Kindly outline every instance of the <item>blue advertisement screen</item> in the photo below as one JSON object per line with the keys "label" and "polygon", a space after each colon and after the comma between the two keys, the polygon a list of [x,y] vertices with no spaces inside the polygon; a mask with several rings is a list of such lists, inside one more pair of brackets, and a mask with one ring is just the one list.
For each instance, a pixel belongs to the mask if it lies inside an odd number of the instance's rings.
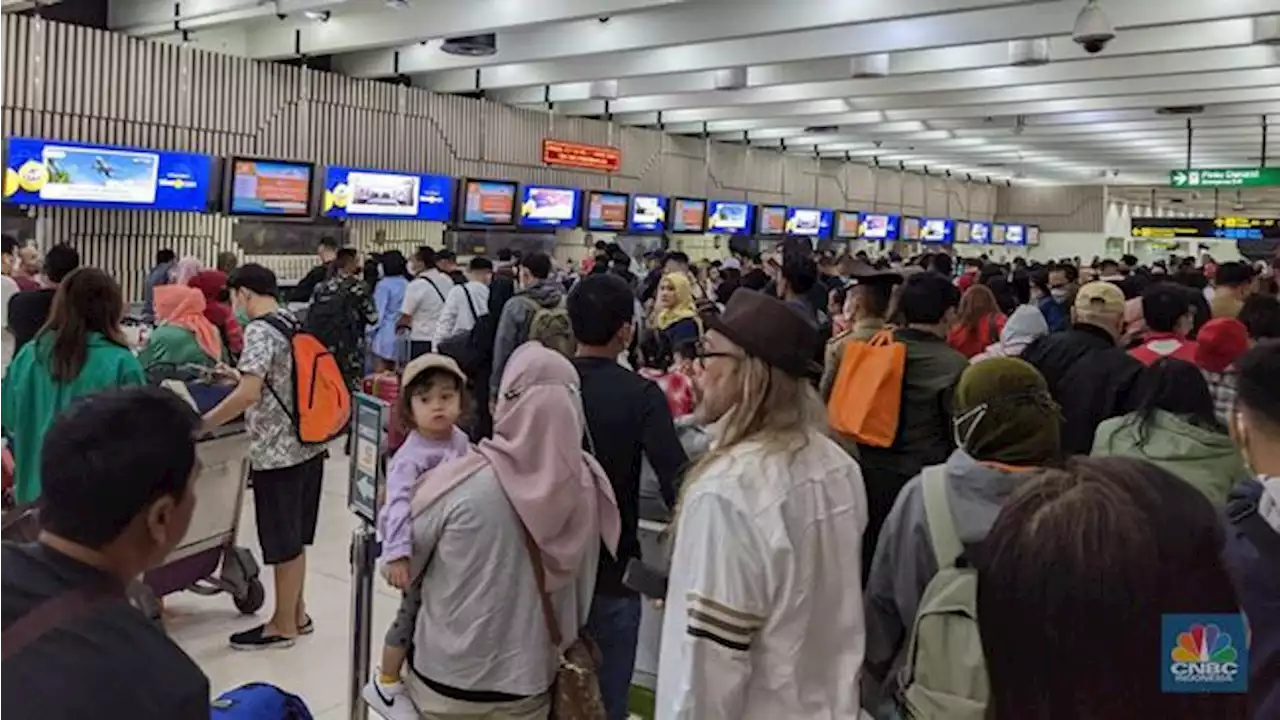
{"label": "blue advertisement screen", "polygon": [[896,215],[891,215],[870,213],[862,215],[861,226],[861,235],[865,240],[895,241],[898,239],[900,218]]}
{"label": "blue advertisement screen", "polygon": [[203,212],[209,210],[213,158],[207,155],[92,145],[27,138],[9,138],[3,192],[4,201],[19,204],[39,204],[89,207]]}
{"label": "blue advertisement screen", "polygon": [[665,231],[666,219],[667,199],[661,196],[645,195],[636,195],[632,198],[630,222],[630,231],[645,233],[659,233]]}
{"label": "blue advertisement screen", "polygon": [[788,212],[785,228],[787,234],[795,236],[825,238],[831,236],[833,211],[820,209],[791,207]]}
{"label": "blue advertisement screen", "polygon": [[715,233],[736,234],[749,234],[752,230],[753,206],[747,203],[739,202],[711,201],[707,223],[707,231]]}
{"label": "blue advertisement screen", "polygon": [[331,166],[326,168],[322,215],[333,218],[366,217],[443,222],[448,222],[454,198],[453,180],[446,176],[392,172]]}
{"label": "blue advertisement screen", "polygon": [[991,227],[990,223],[980,222],[971,222],[970,227],[969,242],[973,244],[990,244],[991,240]]}
{"label": "blue advertisement screen", "polygon": [[520,225],[527,227],[575,227],[579,222],[579,190],[572,188],[529,185],[524,187],[520,213]]}
{"label": "blue advertisement screen", "polygon": [[920,221],[920,238],[922,242],[933,244],[954,244],[955,224],[953,220],[942,218],[925,218]]}
{"label": "blue advertisement screen", "polygon": [[1025,226],[1021,225],[1015,225],[1011,224],[1006,226],[1005,235],[1005,245],[1017,245],[1021,246],[1026,244],[1026,237]]}

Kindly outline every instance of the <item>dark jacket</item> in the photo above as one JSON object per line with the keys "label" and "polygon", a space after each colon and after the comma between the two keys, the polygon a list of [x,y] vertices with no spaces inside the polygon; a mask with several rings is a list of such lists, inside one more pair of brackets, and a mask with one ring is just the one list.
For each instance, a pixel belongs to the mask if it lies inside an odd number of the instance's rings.
{"label": "dark jacket", "polygon": [[1070,324],[1070,315],[1066,306],[1051,297],[1044,297],[1039,302],[1037,306],[1044,317],[1051,333],[1067,330]]}
{"label": "dark jacket", "polygon": [[925,467],[945,462],[954,448],[954,435],[952,429],[952,402],[954,390],[961,374],[968,365],[968,360],[937,335],[907,328],[894,330],[894,337],[907,347],[898,429],[893,445],[888,448],[857,445],[868,498],[868,525],[864,535],[863,552],[863,577],[869,572],[880,529],[900,490]]}
{"label": "dark jacket", "polygon": [[329,264],[320,264],[312,268],[298,283],[293,289],[284,294],[289,302],[305,303],[311,301],[314,289],[328,277],[330,268]]}
{"label": "dark jacket", "polygon": [[[1251,478],[1239,484],[1230,494],[1223,552],[1224,562],[1235,586],[1240,604],[1248,620],[1250,631],[1250,668],[1249,691],[1255,718],[1280,718],[1280,535],[1271,538],[1274,542],[1261,544],[1270,547],[1260,547],[1247,536],[1241,521],[1233,511],[1248,506],[1256,507],[1264,489],[1260,481]],[[1269,526],[1261,528],[1261,532],[1272,530]]]}
{"label": "dark jacket", "polygon": [[1089,324],[1077,324],[1068,330],[1039,338],[1024,350],[1021,357],[1039,370],[1044,377],[1054,400],[1062,407],[1063,421],[1061,426],[1062,450],[1065,455],[1090,454],[1098,425],[1103,421],[1135,409],[1137,385],[1144,369],[1143,365],[1117,346],[1115,339],[1103,329]]}

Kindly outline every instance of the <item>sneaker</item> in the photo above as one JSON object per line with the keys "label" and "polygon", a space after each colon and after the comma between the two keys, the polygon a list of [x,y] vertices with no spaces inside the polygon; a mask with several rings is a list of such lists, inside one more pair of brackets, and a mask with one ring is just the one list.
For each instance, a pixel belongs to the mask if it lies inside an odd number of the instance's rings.
{"label": "sneaker", "polygon": [[408,696],[403,683],[384,684],[375,678],[366,683],[362,692],[362,696],[371,710],[387,720],[419,720],[421,716]]}
{"label": "sneaker", "polygon": [[230,637],[230,644],[233,649],[249,651],[253,650],[280,649],[291,647],[295,644],[295,639],[278,635],[269,635],[265,633],[266,625],[262,625],[249,630],[234,634]]}

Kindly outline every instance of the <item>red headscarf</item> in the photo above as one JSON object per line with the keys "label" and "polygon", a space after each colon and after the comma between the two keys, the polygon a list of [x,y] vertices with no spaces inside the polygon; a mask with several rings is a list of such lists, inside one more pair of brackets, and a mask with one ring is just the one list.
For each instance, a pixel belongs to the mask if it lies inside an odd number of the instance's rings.
{"label": "red headscarf", "polygon": [[205,299],[206,306],[203,313],[206,318],[225,333],[230,351],[237,356],[243,349],[243,335],[230,304],[219,299],[227,281],[226,273],[215,270],[203,270],[194,275],[189,281],[189,285],[201,291]]}

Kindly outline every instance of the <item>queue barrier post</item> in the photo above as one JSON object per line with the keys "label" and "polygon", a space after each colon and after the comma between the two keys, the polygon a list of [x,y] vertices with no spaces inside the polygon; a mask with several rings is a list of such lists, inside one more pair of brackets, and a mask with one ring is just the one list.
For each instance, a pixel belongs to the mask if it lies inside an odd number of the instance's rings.
{"label": "queue barrier post", "polygon": [[350,720],[367,720],[368,708],[362,697],[362,690],[371,673],[371,636],[373,593],[379,547],[375,529],[377,509],[382,497],[385,482],[383,461],[386,445],[384,429],[389,410],[388,404],[376,397],[362,393],[354,393],[352,400],[353,411],[352,434],[354,440],[348,492],[348,508],[360,521],[352,533],[350,557],[352,576],[349,699]]}

